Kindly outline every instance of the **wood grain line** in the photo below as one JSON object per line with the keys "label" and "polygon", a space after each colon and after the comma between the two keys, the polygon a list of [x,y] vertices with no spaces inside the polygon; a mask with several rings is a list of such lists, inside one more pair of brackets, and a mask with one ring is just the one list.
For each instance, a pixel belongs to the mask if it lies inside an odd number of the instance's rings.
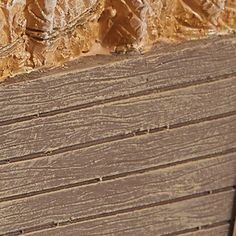
{"label": "wood grain line", "polygon": [[220,119],[229,117],[234,116],[236,115],[236,111],[231,111],[224,113],[215,115],[193,120],[180,123],[161,127],[150,129],[145,129],[141,131],[139,130],[128,133],[122,135],[118,135],[93,141],[89,141],[85,143],[77,144],[61,148],[53,149],[47,152],[46,151],[42,152],[38,152],[21,156],[18,156],[10,158],[0,160],[0,165],[4,165],[6,164],[19,162],[27,160],[31,160],[47,156],[50,156],[63,153],[68,152],[75,150],[86,148],[98,145],[107,143],[111,143],[115,141],[128,139],[137,136],[147,135],[145,134],[160,132],[166,130],[171,130],[201,123]]}
{"label": "wood grain line", "polygon": [[[72,62],[73,66],[42,71],[38,72],[34,72],[28,75],[22,75],[20,79],[15,78],[11,80],[18,82],[0,84],[0,104],[1,110],[0,121],[14,122],[32,118],[38,114],[49,115],[46,113],[51,111],[60,112],[66,112],[70,109],[74,110],[79,109],[86,104],[90,106],[94,103],[114,98],[119,99],[130,94],[142,93],[143,91],[155,89],[157,90],[182,84],[194,83],[197,81],[204,81],[235,73],[236,53],[235,48],[236,40],[233,36],[206,40],[189,42],[177,45],[166,45],[157,48],[142,56],[126,56],[125,60],[105,65],[103,61],[107,62],[117,60],[117,57],[101,56],[88,59],[84,58],[79,61]],[[96,68],[90,65],[101,64]]]}
{"label": "wood grain line", "polygon": [[189,88],[193,86],[207,84],[214,82],[221,81],[227,79],[236,78],[236,72],[231,73],[218,76],[212,77],[209,76],[207,79],[200,81],[192,81],[180,84],[173,85],[159,88],[155,88],[147,90],[140,91],[135,93],[131,93],[126,95],[121,95],[116,97],[112,97],[107,99],[99,100],[92,102],[79,105],[71,106],[69,106],[65,108],[53,110],[46,112],[39,112],[35,114],[30,115],[12,119],[1,121],[0,119],[0,127],[12,124],[28,121],[41,117],[49,117],[67,113],[74,111],[78,111],[83,109],[90,108],[111,103],[129,99],[132,98],[138,98],[144,96],[153,94],[160,93],[177,90],[187,88]]}
{"label": "wood grain line", "polygon": [[199,161],[206,160],[210,160],[216,158],[216,157],[224,159],[227,155],[236,154],[236,146],[235,148],[229,149],[225,151],[217,153],[213,153],[208,155],[203,156],[199,156],[194,158],[184,160],[170,163],[143,169],[117,174],[105,176],[103,176],[99,178],[90,179],[83,181],[65,185],[61,185],[59,186],[41,190],[37,191],[33,191],[21,194],[4,197],[0,198],[0,203],[5,202],[22,199],[49,193],[57,192],[58,191],[71,189],[79,187],[92,185],[101,182],[103,182],[121,179],[128,177],[136,176],[142,174],[140,175],[147,173],[159,170],[173,167],[177,167],[181,165],[190,163],[194,162],[198,163]]}
{"label": "wood grain line", "polygon": [[[130,214],[135,215],[139,212],[146,211],[150,209],[151,211],[156,209],[161,208],[163,212],[167,212],[168,216],[168,208],[176,204],[180,205],[182,201],[186,206],[196,199],[199,204],[198,208],[205,206],[209,206],[209,210],[204,210],[205,213],[209,214],[210,209],[219,209],[219,207],[223,207],[221,211],[224,216],[217,220],[209,223],[208,225],[215,224],[219,222],[228,222],[230,218],[230,214],[228,213],[229,209],[223,204],[232,205],[232,197],[236,190],[232,187],[227,187],[229,188],[218,189],[211,192],[204,192],[196,194],[175,199],[171,201],[165,201],[151,204],[147,205],[143,205],[139,207],[123,209],[122,210],[104,213],[81,218],[72,218],[66,221],[54,222],[42,225],[38,225],[33,227],[29,227],[14,231],[10,231],[4,234],[4,236],[13,236],[22,234],[35,236],[48,235],[62,235],[58,232],[61,230],[63,234],[65,228],[68,235],[76,235],[69,233],[69,227],[77,227],[77,225],[81,225],[102,220],[105,224],[106,219],[117,218],[122,218],[122,217]],[[214,206],[215,202],[211,207],[211,203],[215,201],[213,200],[216,196],[216,198],[220,197],[222,202],[218,207]],[[193,228],[188,225],[185,225],[185,229],[181,229],[178,231],[186,230],[186,228]],[[220,214],[215,212],[214,215],[217,219]],[[208,203],[203,203],[205,199],[209,199]],[[103,235],[101,231],[97,231],[98,235]],[[198,223],[194,228],[198,227],[202,225]],[[206,220],[204,220],[203,227],[206,223]],[[156,235],[164,235],[164,233],[160,234],[153,234]],[[88,235],[93,235],[92,233]],[[201,217],[197,217],[200,219]],[[56,231],[54,234],[54,230]]]}
{"label": "wood grain line", "polygon": [[213,235],[218,236],[218,235],[222,236],[226,236],[228,234],[229,230],[230,220],[226,220],[228,221],[223,221],[214,223],[209,225],[204,225],[197,227],[189,229],[184,230],[177,232],[172,233],[163,235],[161,236],[180,236],[178,235],[187,236],[209,236]]}
{"label": "wood grain line", "polygon": [[125,173],[131,173],[144,169],[148,170],[160,166],[164,167],[170,164],[196,158],[227,154],[233,153],[236,147],[235,131],[236,121],[236,116],[232,116],[225,118],[196,124],[185,127],[154,133],[150,133],[139,136],[135,136],[131,138],[93,146],[86,148],[39,158],[31,160],[32,159],[0,166],[0,183],[1,189],[0,194],[0,198],[17,195],[30,192],[78,183],[94,179],[101,179],[106,176],[119,176]]}
{"label": "wood grain line", "polygon": [[[236,163],[235,154],[230,154],[222,158],[218,157],[210,159],[187,163],[177,166],[131,176],[116,180],[116,179],[73,188],[39,195],[0,203],[0,232],[6,232],[11,231],[16,228],[20,229],[52,222],[61,222],[68,221],[71,217],[77,219],[90,219],[90,217],[113,212],[123,212],[124,209],[138,209],[144,205],[152,206],[160,203],[163,204],[176,199],[181,199],[184,201],[185,197],[208,192],[223,191],[230,188],[236,184],[236,170],[235,172]],[[233,203],[227,202],[229,208],[230,216]]]}
{"label": "wood grain line", "polygon": [[80,222],[91,221],[89,220],[99,219],[112,216],[138,211],[150,208],[171,204],[179,202],[183,202],[190,199],[195,199],[216,194],[218,194],[226,192],[226,193],[230,192],[234,193],[235,191],[235,186],[229,186],[223,188],[199,193],[186,196],[173,199],[174,200],[169,200],[156,203],[149,204],[130,208],[123,209],[115,211],[93,215],[86,217],[85,217],[74,219],[73,218],[68,221],[61,222],[57,223],[57,226],[63,226]]}
{"label": "wood grain line", "polygon": [[141,98],[132,98],[109,104],[98,106],[51,117],[40,118],[33,120],[0,127],[0,149],[1,151],[0,160],[8,159],[36,153],[47,153],[58,149],[62,149],[80,144],[85,144],[88,142],[96,142],[96,140],[108,139],[120,136],[125,137],[126,134],[134,134],[139,131],[148,130],[172,126],[198,119],[203,119],[209,116],[216,116],[223,113],[235,112],[236,92],[236,79],[233,78],[222,81],[218,81],[210,84],[199,85],[192,88],[188,88],[166,92],[161,94],[146,95]]}

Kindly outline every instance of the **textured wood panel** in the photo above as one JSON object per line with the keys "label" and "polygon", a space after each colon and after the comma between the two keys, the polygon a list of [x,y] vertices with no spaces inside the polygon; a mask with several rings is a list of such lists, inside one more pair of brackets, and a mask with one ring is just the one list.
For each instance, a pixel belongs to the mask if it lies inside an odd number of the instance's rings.
{"label": "textured wood panel", "polygon": [[39,118],[34,120],[17,123],[0,127],[0,145],[1,153],[0,160],[9,159],[13,157],[28,155],[34,153],[44,153],[57,149],[97,140],[106,139],[112,136],[118,136],[125,135],[139,131],[171,126],[181,123],[229,112],[235,111],[236,97],[236,78],[232,78],[207,84],[189,87],[159,94],[153,94],[106,104],[95,107],[49,117]]}
{"label": "textured wood panel", "polygon": [[73,225],[69,225],[64,227],[60,227],[50,230],[29,234],[33,236],[45,236],[43,235],[58,236],[63,235],[72,236],[76,235],[91,236],[95,235],[98,236],[111,235],[122,236],[124,235],[129,236],[144,236],[142,235],[154,236],[163,235],[190,228],[197,227],[201,225],[210,224],[229,219],[231,213],[229,209],[233,199],[234,191],[227,192],[207,196],[200,197],[196,199],[191,199],[183,201],[141,210],[116,215],[99,219],[96,219],[85,222],[81,222]]}
{"label": "textured wood panel", "polygon": [[224,224],[224,225],[217,226],[212,228],[204,228],[199,230],[195,232],[190,232],[185,234],[181,234],[179,235],[188,236],[228,236],[229,234],[229,226],[228,224]]}
{"label": "textured wood panel", "polygon": [[[145,205],[153,204],[189,195],[226,187],[236,185],[236,161],[235,154],[228,154],[230,155],[197,161],[162,169],[129,176],[121,178],[108,179],[100,182],[41,194],[25,198],[8,201],[0,203],[0,232],[8,231],[12,231],[16,228],[22,228],[55,222],[68,221],[70,217],[81,218],[104,213],[118,211],[125,209],[133,209]],[[231,212],[232,204],[230,200],[231,205],[227,205]]]}
{"label": "textured wood panel", "polygon": [[[20,76],[19,81],[15,77],[12,84],[6,83],[0,84],[0,106],[1,108],[0,121],[7,121],[14,122],[14,119],[34,115],[49,115],[43,113],[55,111],[61,113],[72,109],[78,109],[82,106],[90,106],[108,99],[119,100],[121,97],[134,95],[137,93],[146,93],[150,90],[166,90],[170,89],[174,86],[183,86],[190,83],[200,83],[209,80],[215,80],[236,73],[236,40],[234,36],[227,37],[183,43],[179,45],[164,45],[159,47],[143,56],[136,56],[122,57],[118,56],[108,57],[83,58],[82,60],[74,62],[67,67],[39,73],[35,72],[25,76]],[[22,77],[26,79],[23,82]],[[14,81],[18,81],[15,85]]]}
{"label": "textured wood panel", "polygon": [[40,191],[46,189],[55,188],[69,185],[106,176],[118,175],[124,173],[136,171],[144,169],[160,167],[174,162],[183,161],[190,159],[196,159],[213,155],[220,155],[224,153],[236,151],[236,115],[219,119],[185,126],[180,128],[153,133],[145,134],[124,139],[117,141],[110,142],[72,151],[57,154],[4,165],[0,165],[0,200],[5,197],[27,193],[34,191]]}
{"label": "textured wood panel", "polygon": [[229,220],[233,223],[232,212],[236,180],[236,36],[227,36],[208,40],[194,41],[172,46],[160,45],[145,55],[113,56],[103,56],[84,58],[78,61],[68,63],[65,67],[31,73],[0,83],[0,234],[5,232],[9,236],[18,235],[24,232],[30,235],[153,235],[213,235],[222,236],[227,233]]}

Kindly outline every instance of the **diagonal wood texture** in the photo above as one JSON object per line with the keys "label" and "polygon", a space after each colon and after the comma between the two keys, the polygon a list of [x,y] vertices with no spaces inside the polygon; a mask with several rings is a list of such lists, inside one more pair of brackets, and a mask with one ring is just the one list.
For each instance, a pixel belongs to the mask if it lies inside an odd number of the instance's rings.
{"label": "diagonal wood texture", "polygon": [[224,236],[232,234],[234,217],[232,211],[234,204],[236,180],[236,39],[234,35],[171,45],[159,44],[152,50],[144,54],[120,55],[100,55],[86,57],[66,64],[60,68],[46,69],[15,77],[0,83],[0,235],[12,236],[19,235],[41,236],[48,235],[105,235],[126,236],[153,235],[172,236],[177,235],[192,236]]}
{"label": "diagonal wood texture", "polygon": [[0,160],[6,160],[27,155],[45,153],[84,143],[93,142],[98,140],[127,135],[140,131],[173,126],[180,123],[187,123],[196,120],[200,120],[212,116],[216,116],[219,114],[234,112],[236,101],[236,77],[201,85],[160,93],[156,93],[135,98],[123,99],[121,101],[109,103],[93,107],[49,117],[45,117],[8,125],[0,127],[0,143],[1,155]]}
{"label": "diagonal wood texture", "polygon": [[232,197],[235,192],[230,191],[225,193],[216,194],[210,197],[208,196],[200,197],[197,199],[186,200],[178,203],[173,203],[166,206],[160,206],[144,209],[142,209],[128,213],[119,214],[101,219],[92,220],[87,222],[81,222],[77,223],[72,226],[58,227],[58,229],[53,229],[46,232],[44,231],[36,233],[28,234],[34,236],[42,236],[46,234],[54,236],[69,235],[69,236],[76,235],[82,235],[86,236],[97,235],[115,235],[120,236],[124,234],[128,236],[134,235],[141,236],[148,232],[150,236],[166,235],[182,229],[185,227],[195,227],[205,222],[209,223],[213,221],[220,221],[226,219],[230,214],[227,210],[232,202]]}
{"label": "diagonal wood texture", "polygon": [[[40,224],[45,224],[48,222],[66,221],[71,216],[78,218],[93,216],[103,212],[116,211],[132,208],[138,208],[144,203],[147,205],[165,201],[185,196],[207,191],[211,189],[213,190],[236,185],[236,170],[235,172],[236,161],[235,154],[210,160],[206,160],[168,168],[156,171],[146,172],[118,179],[113,179],[98,183],[89,184],[81,186],[44,193],[37,193],[37,195],[10,200],[0,203],[1,213],[0,222],[1,220],[0,232],[4,229],[8,231],[13,231],[15,227],[26,228]],[[38,217],[34,219],[35,212],[41,212]],[[21,211],[21,217],[15,213]],[[33,207],[34,211],[30,211]]]}
{"label": "diagonal wood texture", "polygon": [[4,165],[0,165],[0,182],[1,188],[0,195],[0,199],[21,194],[26,194],[31,191],[39,191],[54,188],[66,188],[72,185],[78,185],[88,180],[93,181],[106,176],[121,175],[127,173],[138,172],[143,169],[161,168],[170,165],[174,163],[178,164],[190,160],[199,160],[207,158],[235,152],[236,148],[236,129],[236,116],[225,118],[187,126],[171,130],[165,130],[161,132],[148,133],[138,136],[131,137],[126,139],[100,144],[94,146],[52,155]]}
{"label": "diagonal wood texture", "polygon": [[[97,104],[103,104],[104,100],[116,101],[126,97],[136,96],[139,94],[145,94],[151,91],[162,91],[177,87],[182,87],[192,83],[203,83],[209,80],[216,80],[235,74],[236,54],[236,43],[235,36],[229,36],[221,38],[214,38],[210,40],[187,42],[172,46],[166,45],[156,46],[154,50],[144,55],[116,56],[103,56],[83,58],[62,68],[58,68],[39,72],[34,72],[2,83],[0,87],[0,104],[1,110],[0,123],[9,121],[14,122],[16,118],[23,119],[60,113],[74,109],[93,106]],[[14,81],[20,82],[15,85]]]}

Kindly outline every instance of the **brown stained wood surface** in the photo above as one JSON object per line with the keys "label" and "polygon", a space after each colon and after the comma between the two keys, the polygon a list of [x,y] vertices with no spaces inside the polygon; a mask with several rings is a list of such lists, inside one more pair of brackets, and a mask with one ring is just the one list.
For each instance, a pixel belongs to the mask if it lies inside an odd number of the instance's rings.
{"label": "brown stained wood surface", "polygon": [[[0,203],[1,214],[0,219],[0,232],[4,230],[9,231],[13,231],[14,227],[21,228],[26,228],[40,224],[45,224],[48,222],[66,221],[71,216],[78,218],[87,217],[97,215],[102,212],[119,211],[125,209],[141,207],[143,204],[147,205],[165,201],[189,195],[226,187],[236,185],[236,158],[235,154],[231,154],[224,157],[220,157],[202,161],[192,162],[178,166],[170,167],[155,171],[145,172],[141,174],[129,176],[119,179],[112,179],[99,183],[89,184],[82,186],[45,193],[30,197],[25,197],[10,201]],[[34,219],[35,212],[41,213]],[[21,217],[17,214],[21,211]]]}
{"label": "brown stained wood surface", "polygon": [[143,96],[135,98],[125,99],[119,101],[54,116],[41,118],[8,125],[0,127],[0,143],[1,155],[0,160],[6,160],[32,154],[38,155],[67,147],[105,139],[108,140],[112,137],[124,136],[130,134],[140,131],[166,127],[202,119],[220,114],[229,113],[234,112],[236,101],[236,77],[224,80],[171,91]]}
{"label": "brown stained wood surface", "polygon": [[47,234],[51,236],[62,236],[66,235],[70,236],[77,235],[90,236],[97,235],[101,236],[106,235],[113,235],[120,236],[124,235],[131,236],[135,235],[140,236],[147,235],[152,236],[156,236],[168,234],[188,228],[193,228],[202,224],[222,221],[226,219],[230,216],[230,211],[227,210],[232,203],[232,199],[234,195],[235,191],[227,191],[229,192],[220,193],[209,196],[205,196],[195,199],[190,199],[176,203],[173,203],[163,206],[162,205],[150,208],[142,209],[127,213],[117,214],[113,216],[103,217],[85,222],[81,222],[71,225],[63,227],[59,227],[48,231],[44,231],[28,234],[32,236],[43,236]]}
{"label": "brown stained wood surface", "polygon": [[225,224],[227,223],[224,224],[219,226],[215,226],[208,228],[207,227],[199,230],[196,230],[196,232],[192,232],[180,234],[180,235],[187,236],[227,236],[229,233],[229,224]]}
{"label": "brown stained wood surface", "polygon": [[217,80],[231,75],[236,73],[235,67],[236,61],[236,40],[234,35],[232,36],[208,40],[189,42],[173,46],[167,45],[157,46],[155,50],[144,55],[124,57],[116,56],[109,57],[103,56],[98,59],[90,58],[83,58],[78,62],[67,67],[44,72],[40,74],[37,71],[25,76],[20,76],[19,83],[15,84],[3,83],[0,87],[0,103],[1,111],[0,122],[7,121],[22,117],[26,117],[34,115],[48,115],[44,113],[55,111],[59,113],[70,110],[68,107],[73,108],[79,108],[85,106],[89,107],[103,102],[102,101],[111,99],[116,101],[121,99],[125,96],[148,93],[149,90],[167,90],[173,87],[187,85],[190,83],[203,83],[209,80]]}
{"label": "brown stained wood surface", "polygon": [[[56,187],[67,188],[71,185],[78,185],[84,181],[90,180],[92,182],[98,178],[129,173],[136,172],[143,169],[162,168],[166,165],[169,165],[183,161],[194,160],[199,160],[206,158],[220,156],[229,152],[234,152],[236,148],[236,115],[225,118],[205,122],[165,131],[145,134],[107,143],[104,143],[89,147],[76,150],[28,160],[27,161],[11,163],[6,165],[0,165],[0,184],[1,188],[0,195],[0,200],[9,196],[23,194],[33,191],[39,191]],[[236,167],[232,166],[236,172]],[[220,160],[224,161],[224,157]]]}
{"label": "brown stained wood surface", "polygon": [[169,46],[161,44],[151,51],[143,55],[92,56],[68,63],[65,67],[29,73],[0,83],[0,235],[14,236],[19,235],[82,235],[123,235],[151,235],[186,235],[208,235],[221,236],[232,233],[233,217],[232,212],[236,182],[236,39],[233,35]]}

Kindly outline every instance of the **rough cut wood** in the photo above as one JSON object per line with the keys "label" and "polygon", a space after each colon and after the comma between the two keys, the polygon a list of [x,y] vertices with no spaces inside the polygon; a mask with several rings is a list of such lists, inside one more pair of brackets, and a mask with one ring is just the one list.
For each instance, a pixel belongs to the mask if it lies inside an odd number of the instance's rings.
{"label": "rough cut wood", "polygon": [[[128,58],[119,56],[95,58],[84,59],[72,63],[68,68],[58,69],[39,73],[35,72],[22,76],[18,79],[14,78],[19,83],[9,83],[5,82],[0,85],[0,106],[1,108],[0,121],[5,121],[26,116],[35,115],[53,110],[64,109],[69,107],[82,105],[116,97],[125,96],[152,89],[166,89],[170,87],[187,83],[191,83],[202,82],[231,74],[236,72],[236,41],[235,36],[227,36],[214,39],[189,42],[174,46],[164,45],[155,49],[143,56],[129,56]],[[105,66],[104,61],[107,63]]]}
{"label": "rough cut wood", "polygon": [[204,229],[201,229],[195,232],[185,233],[187,234],[180,234],[183,236],[228,236],[229,232],[229,225],[227,224],[223,224],[225,225],[221,225],[216,227]]}
{"label": "rough cut wood", "polygon": [[236,36],[231,36],[203,41],[190,42],[169,47],[159,46],[154,50],[144,55],[122,56],[102,56],[95,60],[91,57],[83,60],[68,63],[68,68],[53,69],[40,74],[36,72],[0,83],[0,234],[14,231],[16,236],[22,229],[32,233],[40,229],[39,235],[136,235],[160,235],[179,233],[194,235],[217,235],[216,230],[222,236],[229,230],[218,225],[228,222],[231,218],[236,181],[236,60]]}
{"label": "rough cut wood", "polygon": [[77,235],[90,236],[97,235],[95,236],[113,235],[120,236],[124,235],[129,236],[144,236],[142,235],[155,236],[162,235],[186,229],[188,229],[229,219],[231,214],[230,209],[233,200],[234,191],[221,193],[200,197],[196,199],[191,199],[183,201],[155,207],[112,216],[88,221],[70,225],[64,227],[60,227],[49,230],[27,234],[33,236],[42,236],[47,235],[54,236],[65,236],[63,235],[72,236]]}
{"label": "rough cut wood", "polygon": [[49,117],[38,118],[34,120],[17,123],[0,127],[0,138],[1,160],[24,155],[40,152],[48,152],[56,149],[87,142],[104,139],[113,136],[118,136],[136,132],[136,131],[153,129],[154,128],[170,126],[181,123],[229,112],[235,111],[236,97],[236,78],[232,78],[206,84],[184,88],[158,94],[153,94],[136,98],[127,99],[90,108]]}
{"label": "rough cut wood", "polygon": [[[14,231],[15,228],[20,229],[55,222],[67,221],[71,218],[81,218],[104,213],[118,211],[125,209],[131,209],[146,205],[152,204],[207,191],[232,186],[236,184],[236,161],[235,154],[231,154],[226,156],[218,157],[206,160],[192,162],[176,166],[129,176],[123,178],[113,179],[99,183],[86,185],[62,190],[45,193],[38,195],[25,198],[8,201],[0,203],[0,232]],[[226,198],[220,206],[228,212],[232,207],[232,202],[231,197]]]}
{"label": "rough cut wood", "polygon": [[92,179],[124,173],[167,164],[174,162],[205,156],[217,153],[224,153],[231,149],[236,148],[236,116],[229,117],[171,130],[167,130],[160,132],[147,134],[118,141],[97,145],[82,149],[53,155],[21,162],[18,162],[0,166],[0,184],[1,188],[0,195],[0,199],[8,196],[15,195],[72,184]]}

